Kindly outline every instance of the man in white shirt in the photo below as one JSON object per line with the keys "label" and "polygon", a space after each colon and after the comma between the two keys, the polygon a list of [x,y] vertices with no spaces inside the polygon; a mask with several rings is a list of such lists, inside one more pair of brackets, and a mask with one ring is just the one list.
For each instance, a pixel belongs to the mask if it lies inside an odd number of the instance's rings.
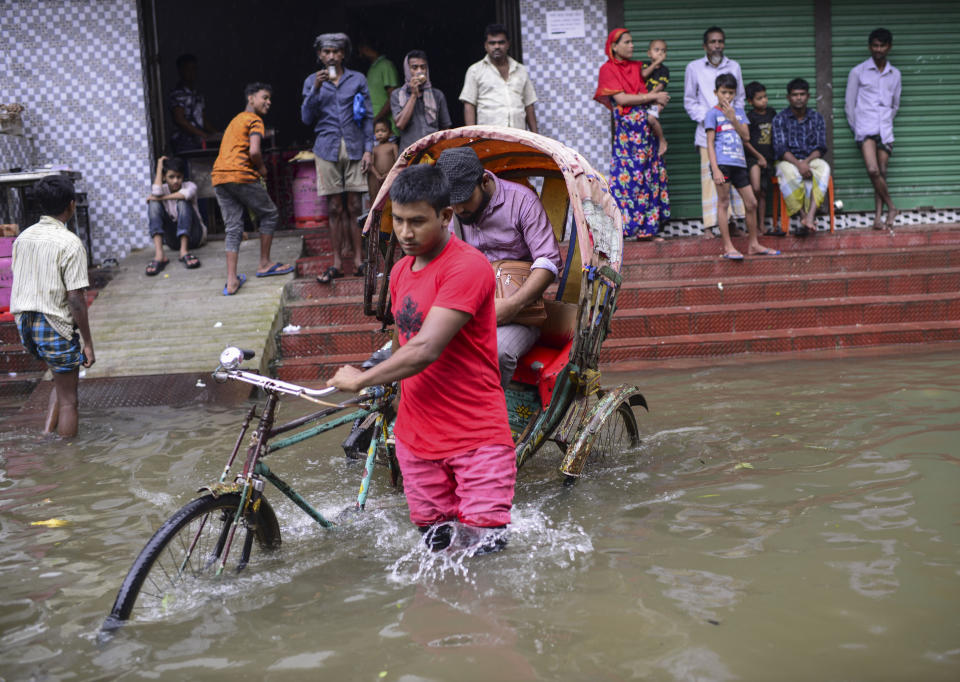
{"label": "man in white shirt", "polygon": [[464,104],[464,118],[466,125],[494,125],[528,129],[535,133],[539,132],[534,107],[537,97],[525,66],[507,55],[510,43],[507,30],[501,23],[486,26],[484,47],[487,54],[483,59],[470,66],[466,73],[464,85],[459,98]]}
{"label": "man in white shirt", "polygon": [[[863,158],[868,175],[874,188],[875,198],[875,214],[874,229],[892,228],[898,212],[889,193],[886,178],[888,161],[892,151],[894,138],[893,121],[898,111],[901,92],[901,73],[886,60],[892,45],[892,34],[887,29],[879,28],[872,31],[867,41],[872,57],[852,68],[849,74],[845,96],[845,114]],[[881,215],[884,204],[888,208],[886,222],[881,222]]]}
{"label": "man in white shirt", "polygon": [[[712,173],[706,147],[706,135],[703,125],[704,118],[711,107],[716,106],[718,101],[715,93],[717,76],[730,73],[737,79],[737,88],[733,106],[743,108],[745,103],[745,91],[740,67],[737,62],[724,56],[725,34],[721,28],[714,26],[704,31],[703,40],[705,57],[694,60],[687,64],[685,71],[684,90],[684,108],[692,120],[697,123],[695,135],[695,145],[698,149],[701,161],[702,212],[704,236],[713,237],[712,228],[717,227],[717,187],[712,178]],[[745,217],[743,202],[731,184],[730,189],[730,202],[731,216]]]}

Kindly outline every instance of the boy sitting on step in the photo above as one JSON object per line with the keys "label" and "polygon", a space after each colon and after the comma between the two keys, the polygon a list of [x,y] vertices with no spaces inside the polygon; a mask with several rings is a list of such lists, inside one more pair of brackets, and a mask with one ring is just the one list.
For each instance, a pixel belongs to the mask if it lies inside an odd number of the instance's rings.
{"label": "boy sitting on step", "polygon": [[168,262],[163,250],[164,242],[170,249],[179,250],[179,261],[188,269],[198,268],[201,264],[198,258],[189,251],[206,243],[207,229],[202,220],[197,203],[197,186],[192,182],[184,180],[185,165],[182,159],[161,156],[158,160],[151,194],[147,197],[149,232],[155,248],[154,259],[148,263],[145,275],[154,276],[164,269]]}

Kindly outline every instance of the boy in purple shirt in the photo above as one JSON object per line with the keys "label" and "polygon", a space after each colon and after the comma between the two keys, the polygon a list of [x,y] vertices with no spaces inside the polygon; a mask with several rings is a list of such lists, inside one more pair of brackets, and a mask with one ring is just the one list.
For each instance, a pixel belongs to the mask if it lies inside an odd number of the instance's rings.
{"label": "boy in purple shirt", "polygon": [[744,150],[743,141],[749,141],[748,119],[742,107],[733,108],[733,100],[737,93],[737,80],[732,74],[720,74],[715,81],[718,104],[708,110],[703,122],[707,141],[707,149],[713,180],[718,188],[718,221],[722,237],[724,250],[723,257],[732,260],[743,260],[743,256],[734,246],[731,240],[727,215],[729,204],[729,194],[724,187],[729,181],[737,190],[743,200],[746,214],[745,218],[748,230],[750,255],[779,255],[779,251],[762,246],[758,240],[757,215],[757,201],[751,187]]}
{"label": "boy in purple shirt", "polygon": [[[870,33],[868,40],[871,58],[854,67],[849,73],[845,98],[845,114],[863,158],[865,166],[875,192],[875,214],[874,229],[892,228],[898,212],[890,195],[886,181],[887,167],[894,141],[893,120],[898,111],[901,91],[901,75],[899,70],[888,63],[887,56],[892,46],[892,34],[887,29],[879,28]],[[888,209],[885,223],[880,220],[884,204]]]}

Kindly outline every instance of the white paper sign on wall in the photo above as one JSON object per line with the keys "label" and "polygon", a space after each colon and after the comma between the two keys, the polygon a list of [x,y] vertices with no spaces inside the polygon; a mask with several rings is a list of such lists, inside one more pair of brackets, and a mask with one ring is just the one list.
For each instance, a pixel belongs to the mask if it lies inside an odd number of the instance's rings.
{"label": "white paper sign on wall", "polygon": [[546,11],[546,39],[562,39],[585,38],[585,31],[584,10],[570,10]]}

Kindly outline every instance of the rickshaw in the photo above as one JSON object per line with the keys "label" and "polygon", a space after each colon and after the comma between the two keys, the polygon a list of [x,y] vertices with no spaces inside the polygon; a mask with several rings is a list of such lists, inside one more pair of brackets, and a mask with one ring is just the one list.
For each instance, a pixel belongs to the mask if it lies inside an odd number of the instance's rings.
{"label": "rickshaw", "polygon": [[[387,326],[392,323],[388,291],[389,273],[401,253],[391,229],[390,185],[402,169],[414,163],[432,163],[446,147],[473,146],[484,166],[499,176],[536,187],[558,241],[565,242],[564,265],[554,288],[548,289],[547,316],[536,344],[520,361],[506,394],[510,424],[515,439],[518,467],[550,441],[563,451],[560,469],[565,482],[573,482],[612,454],[627,454],[640,443],[633,407],[647,405],[637,386],[622,384],[610,389],[601,386],[597,359],[616,307],[622,257],[622,217],[603,179],[574,151],[557,142],[532,133],[497,127],[466,127],[430,135],[405,150],[385,180],[365,224],[366,246],[364,310]],[[224,350],[213,376],[218,381],[238,381],[258,387],[266,396],[263,405],[252,405],[243,419],[237,439],[218,480],[201,485],[199,495],[166,520],[145,545],[125,577],[103,629],[109,631],[142,612],[163,617],[180,599],[190,599],[204,579],[244,570],[262,554],[281,546],[281,525],[263,491],[268,482],[317,523],[326,528],[336,526],[263,461],[277,451],[346,424],[354,424],[343,449],[366,462],[353,510],[364,510],[376,463],[388,465],[394,486],[401,476],[393,450],[392,428],[397,385],[377,386],[337,403],[327,402],[335,388],[313,389],[241,369],[254,353],[231,347]],[[324,408],[281,424],[275,420],[281,400],[287,396],[319,403]],[[234,597],[241,600],[260,587],[250,584]]]}
{"label": "rickshaw", "polygon": [[558,241],[567,243],[558,281],[545,297],[547,317],[536,345],[520,360],[506,394],[509,419],[516,446],[518,468],[547,442],[553,442],[564,452],[559,470],[570,483],[607,455],[631,450],[640,442],[633,407],[647,405],[638,387],[624,384],[608,389],[601,386],[598,362],[601,344],[609,332],[620,286],[623,249],[621,213],[604,180],[577,152],[550,138],[522,130],[491,126],[471,126],[436,132],[405,149],[382,185],[365,223],[366,262],[364,288],[364,312],[380,321],[385,327],[393,323],[389,295],[389,273],[395,261],[403,255],[393,234],[389,190],[395,177],[410,164],[433,163],[446,148],[471,146],[486,169],[504,179],[525,184],[537,191]]}

